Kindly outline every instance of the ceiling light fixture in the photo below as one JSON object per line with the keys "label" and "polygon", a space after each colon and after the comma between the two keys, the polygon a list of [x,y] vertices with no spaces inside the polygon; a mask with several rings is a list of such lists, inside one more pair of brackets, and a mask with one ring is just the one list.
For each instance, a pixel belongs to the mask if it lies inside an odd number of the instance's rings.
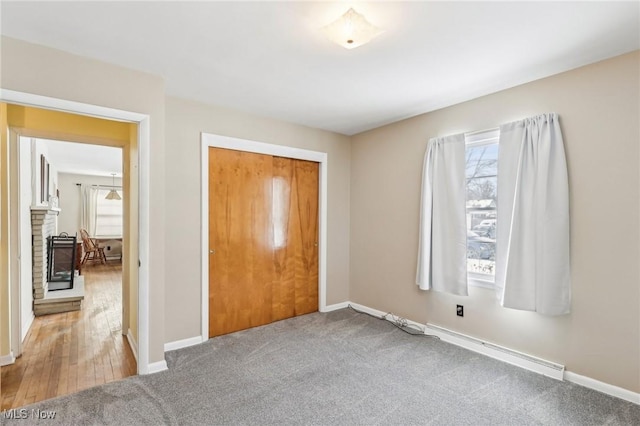
{"label": "ceiling light fixture", "polygon": [[115,189],[115,173],[112,173],[112,188],[106,196],[105,199],[108,200],[121,200],[121,197]]}
{"label": "ceiling light fixture", "polygon": [[357,12],[352,8],[346,11],[339,19],[328,25],[322,28],[329,38],[331,40],[345,48],[352,49],[364,45],[380,34],[385,31],[367,21],[365,17]]}

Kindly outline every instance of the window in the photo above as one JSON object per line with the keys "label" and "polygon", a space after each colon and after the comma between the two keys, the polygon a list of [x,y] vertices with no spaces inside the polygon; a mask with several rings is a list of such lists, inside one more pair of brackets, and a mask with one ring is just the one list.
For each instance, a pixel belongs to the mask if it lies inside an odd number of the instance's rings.
{"label": "window", "polygon": [[104,189],[100,188],[98,191],[96,208],[97,212],[95,234],[96,237],[122,237],[123,221],[123,213],[122,200],[110,200],[104,199],[109,192],[109,189]]}
{"label": "window", "polygon": [[467,196],[466,197],[467,256],[467,271],[470,283],[482,286],[492,286],[495,278],[496,232],[497,171],[499,130],[466,135],[466,150],[465,155]]}

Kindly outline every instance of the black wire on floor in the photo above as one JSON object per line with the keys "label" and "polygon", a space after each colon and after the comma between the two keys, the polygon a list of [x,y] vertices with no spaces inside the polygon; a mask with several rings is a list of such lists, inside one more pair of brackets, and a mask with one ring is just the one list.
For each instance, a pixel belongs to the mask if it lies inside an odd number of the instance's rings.
{"label": "black wire on floor", "polygon": [[[389,322],[397,328],[406,333],[413,336],[419,336],[440,339],[439,337],[434,335],[426,334],[424,330],[412,324],[409,324],[407,320],[401,317],[396,316],[390,312],[384,315],[380,316],[374,315],[364,311],[359,310],[355,308],[349,303],[348,308],[358,313],[367,315],[373,318],[381,320],[385,320]],[[388,318],[391,317],[392,319]]]}

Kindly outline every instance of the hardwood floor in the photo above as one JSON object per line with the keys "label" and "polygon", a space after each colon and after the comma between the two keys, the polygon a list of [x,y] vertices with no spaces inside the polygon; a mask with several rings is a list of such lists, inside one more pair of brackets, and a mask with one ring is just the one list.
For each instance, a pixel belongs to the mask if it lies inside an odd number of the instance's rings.
{"label": "hardwood floor", "polygon": [[36,317],[23,345],[23,355],[13,364],[1,368],[1,410],[15,408],[46,399],[71,393],[97,385],[121,379],[136,374],[136,362],[127,340],[122,334],[122,295],[121,284],[122,270],[121,263],[110,262],[106,265],[96,264],[84,264],[82,271],[85,278],[85,298],[80,311]]}

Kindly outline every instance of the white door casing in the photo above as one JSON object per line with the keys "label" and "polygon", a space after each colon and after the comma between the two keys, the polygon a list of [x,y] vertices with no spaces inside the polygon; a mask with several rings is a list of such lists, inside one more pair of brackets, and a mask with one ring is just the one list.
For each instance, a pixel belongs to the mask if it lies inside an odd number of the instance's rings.
{"label": "white door casing", "polygon": [[[139,254],[138,283],[138,374],[148,374],[166,369],[166,362],[162,361],[151,364],[149,360],[149,335],[150,331],[149,310],[149,220],[150,210],[149,206],[150,166],[150,115],[61,99],[8,90],[0,88],[0,101],[15,104],[30,106],[107,119],[124,121],[136,123],[138,127],[138,168],[139,190],[138,201],[139,223],[138,235],[131,236],[138,239]],[[14,321],[15,317],[12,313],[10,328],[12,346],[15,340],[14,336],[20,336],[19,321]],[[15,285],[18,280],[11,280],[10,285],[10,293],[20,290]],[[16,298],[11,298],[12,309],[17,309]],[[131,266],[135,267],[136,259],[131,259]]]}

